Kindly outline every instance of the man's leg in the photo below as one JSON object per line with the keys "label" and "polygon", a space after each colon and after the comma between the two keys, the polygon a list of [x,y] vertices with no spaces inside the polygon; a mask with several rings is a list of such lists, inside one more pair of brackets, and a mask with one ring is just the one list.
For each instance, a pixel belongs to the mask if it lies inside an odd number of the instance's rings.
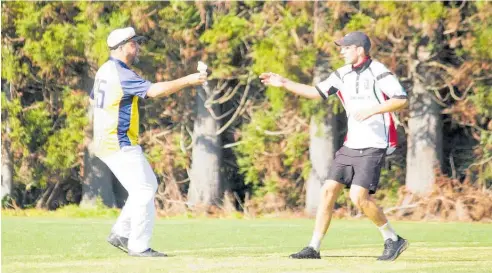
{"label": "man's leg", "polygon": [[369,190],[358,185],[352,185],[350,189],[350,196],[351,200],[357,208],[361,210],[369,219],[379,227],[382,226],[388,222],[386,217],[382,210],[378,207],[374,200],[369,194]]}
{"label": "man's leg", "polygon": [[115,224],[113,225],[112,232],[113,233],[119,236],[127,238],[129,237],[131,228],[130,224],[131,216],[130,210],[131,204],[131,199],[129,198],[128,197],[117,220]]}
{"label": "man's leg", "polygon": [[131,205],[129,203],[131,199],[128,198],[116,222],[113,226],[110,234],[107,239],[109,243],[125,252],[128,252],[128,240],[130,233],[131,228],[130,223],[131,218],[130,209]]}
{"label": "man's leg", "polygon": [[[131,199],[129,194],[127,199],[117,220],[113,226],[107,240],[109,243],[125,252],[128,252],[128,239],[130,234],[131,206]],[[130,193],[130,188],[131,184],[124,183],[124,177],[126,177],[128,169],[127,168],[128,165],[127,160],[122,151],[119,151],[111,155],[101,158],[101,159],[110,169],[126,190]]]}
{"label": "man's leg", "polygon": [[369,190],[357,185],[352,185],[350,191],[350,197],[352,201],[371,221],[377,225],[385,241],[384,250],[383,255],[378,258],[380,260],[395,260],[408,246],[408,242],[396,234],[382,210],[377,205],[374,200],[369,194]]}
{"label": "man's leg", "polygon": [[313,239],[309,245],[319,251],[319,247],[322,239],[326,233],[329,227],[333,213],[333,209],[335,202],[338,197],[340,192],[345,185],[333,180],[327,180],[323,186],[321,190],[321,194],[320,203],[317,211],[315,223],[315,227],[313,233]]}
{"label": "man's leg", "polygon": [[377,225],[385,241],[383,255],[378,258],[380,260],[395,260],[408,246],[408,241],[398,236],[391,226],[383,212],[376,204],[374,199],[369,195],[376,192],[379,181],[380,175],[386,152],[385,149],[379,149],[374,148],[359,152],[364,154],[353,159],[354,174],[350,191],[350,197],[353,203],[373,222]]}
{"label": "man's leg", "polygon": [[318,207],[316,216],[314,232],[309,246],[297,253],[290,255],[291,258],[302,259],[320,259],[319,250],[321,242],[329,227],[331,220],[333,212],[333,208],[336,200],[340,192],[344,185],[333,180],[327,180],[323,186],[321,190],[320,197],[320,203]]}
{"label": "man's leg", "polygon": [[[118,160],[108,160],[108,165],[118,179],[128,192],[128,198],[119,221],[114,228],[115,231],[120,229],[120,233],[128,233],[128,250],[130,255],[141,256],[163,256],[163,254],[154,251],[150,249],[150,240],[154,224],[155,216],[154,198],[157,187],[157,180],[149,164],[141,150],[140,146],[126,147],[121,151],[116,154]],[[130,230],[127,232],[128,222],[128,217],[130,220]]]}
{"label": "man's leg", "polygon": [[141,177],[135,179],[136,184],[134,188],[135,192],[132,198],[132,205],[131,230],[129,240],[129,250],[136,252],[142,252],[150,248],[150,241],[154,225],[156,215],[155,214],[155,210],[154,199],[157,188],[157,181],[149,163],[143,155],[142,153],[136,165],[138,165],[139,171],[142,175]]}

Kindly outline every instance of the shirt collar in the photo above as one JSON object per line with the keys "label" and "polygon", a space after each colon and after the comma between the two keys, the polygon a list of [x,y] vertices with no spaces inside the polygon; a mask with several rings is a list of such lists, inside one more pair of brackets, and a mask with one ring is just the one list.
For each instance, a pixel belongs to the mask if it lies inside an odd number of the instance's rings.
{"label": "shirt collar", "polygon": [[352,65],[352,71],[355,71],[356,73],[360,73],[366,69],[368,68],[372,61],[370,57],[368,56],[366,56],[361,64],[360,64],[356,66]]}
{"label": "shirt collar", "polygon": [[119,64],[120,65],[125,68],[130,69],[124,62],[119,59],[115,58],[110,56],[109,59],[110,60],[115,62]]}

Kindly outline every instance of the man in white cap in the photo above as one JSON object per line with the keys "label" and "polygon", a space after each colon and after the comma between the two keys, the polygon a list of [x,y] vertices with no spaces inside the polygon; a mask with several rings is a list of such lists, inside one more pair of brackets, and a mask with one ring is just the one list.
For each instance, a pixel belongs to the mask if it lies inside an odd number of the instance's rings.
{"label": "man in white cap", "polygon": [[333,163],[330,167],[328,179],[324,184],[321,190],[320,203],[318,208],[313,236],[309,245],[297,253],[289,256],[295,259],[320,259],[320,244],[329,227],[335,202],[340,192],[343,187],[350,187],[350,197],[353,203],[374,223],[378,226],[384,240],[384,252],[377,260],[395,260],[408,246],[408,242],[396,234],[383,212],[376,204],[371,196],[376,190],[379,182],[380,172],[386,154],[394,151],[396,144],[396,132],[393,119],[390,113],[407,106],[407,95],[397,78],[381,63],[370,58],[369,53],[371,45],[369,38],[363,32],[351,32],[335,43],[341,47],[341,53],[345,60],[346,65],[336,70],[326,79],[314,87],[294,82],[273,73],[263,73],[260,77],[264,84],[278,87],[282,87],[295,94],[313,99],[320,98],[326,99],[330,95],[336,94],[345,108],[348,120],[348,129],[344,144],[337,152]]}
{"label": "man in white cap", "polygon": [[139,123],[138,100],[168,96],[184,88],[203,84],[207,78],[207,72],[193,74],[171,81],[152,83],[142,78],[129,67],[138,61],[139,43],[145,38],[137,35],[132,27],[117,29],[111,32],[107,39],[107,44],[111,52],[109,60],[101,66],[97,72],[91,96],[94,106],[94,154],[104,161],[128,192],[128,198],[108,238],[108,242],[133,256],[144,257],[164,257],[167,255],[149,248],[155,217],[154,197],[157,189],[157,181],[155,175],[138,144]]}

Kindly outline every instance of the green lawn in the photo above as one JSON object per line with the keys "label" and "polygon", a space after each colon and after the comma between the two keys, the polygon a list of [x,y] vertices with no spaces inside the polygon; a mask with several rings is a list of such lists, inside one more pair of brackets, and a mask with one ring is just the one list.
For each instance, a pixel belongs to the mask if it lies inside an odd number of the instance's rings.
{"label": "green lawn", "polygon": [[271,219],[249,220],[214,219],[161,219],[156,222],[152,246],[169,254],[169,258],[132,258],[104,242],[114,219],[57,218],[53,217],[35,218],[2,216],[2,272],[118,272],[269,272],[468,272],[492,272],[492,224],[401,222],[392,223],[398,232],[410,241],[410,247],[395,262],[380,262],[375,259],[382,251],[383,242],[378,230],[367,220],[333,220],[331,228],[322,245],[322,260],[293,260],[286,257],[291,253],[299,250],[307,244],[311,236],[313,220],[305,219]]}

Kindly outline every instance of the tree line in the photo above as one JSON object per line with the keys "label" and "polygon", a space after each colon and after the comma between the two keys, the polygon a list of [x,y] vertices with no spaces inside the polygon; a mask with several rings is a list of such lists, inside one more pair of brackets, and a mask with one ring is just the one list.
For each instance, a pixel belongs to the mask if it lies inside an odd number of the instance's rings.
{"label": "tree line", "polygon": [[[156,199],[161,210],[184,211],[200,204],[223,204],[225,198],[239,208],[249,206],[259,211],[296,210],[304,209],[310,214],[316,209],[319,190],[335,152],[342,144],[346,129],[343,109],[335,97],[325,101],[311,101],[297,97],[277,88],[266,88],[257,80],[260,73],[270,71],[307,84],[316,84],[344,63],[333,41],[350,31],[359,30],[366,32],[372,40],[371,56],[388,66],[399,78],[409,95],[409,108],[397,114],[400,145],[396,152],[386,159],[378,199],[397,201],[400,187],[415,195],[429,194],[442,177],[488,191],[492,183],[492,118],[491,67],[492,7],[489,2],[448,1],[444,2],[253,2],[188,2],[172,1],[164,2],[2,2],[2,206],[33,207],[55,209],[66,204],[94,205],[99,197],[108,206],[122,207],[126,193],[105,165],[91,154],[91,112],[88,97],[96,70],[110,55],[105,41],[111,29],[130,25],[149,39],[142,47],[140,62],[134,69],[149,81],[170,80],[195,71],[197,62],[201,60],[209,65],[211,76],[207,86],[183,91],[166,99],[145,102],[140,105],[142,120],[140,141],[160,181]],[[343,194],[337,202],[341,207],[350,205]]]}

